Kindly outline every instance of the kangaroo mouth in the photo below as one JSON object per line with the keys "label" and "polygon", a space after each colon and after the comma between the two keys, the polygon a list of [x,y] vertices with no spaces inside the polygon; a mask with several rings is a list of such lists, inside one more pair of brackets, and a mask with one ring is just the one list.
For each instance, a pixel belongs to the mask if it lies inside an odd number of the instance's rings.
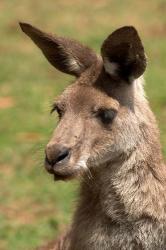
{"label": "kangaroo mouth", "polygon": [[66,180],[64,181],[72,179],[75,177],[76,177],[77,173],[77,171],[73,169],[72,170],[70,166],[65,166],[67,167],[59,170],[55,168],[55,169],[53,173],[55,182],[57,180]]}
{"label": "kangaroo mouth", "polygon": [[72,179],[76,176],[77,172],[75,169],[70,166],[66,164],[59,163],[54,165],[55,166],[51,166],[46,160],[45,162],[45,168],[49,174],[53,175],[55,181],[60,180],[67,180]]}
{"label": "kangaroo mouth", "polygon": [[53,175],[54,177],[54,181],[62,180],[65,181],[72,179],[76,176],[72,174],[68,174],[64,175],[58,173],[54,173]]}

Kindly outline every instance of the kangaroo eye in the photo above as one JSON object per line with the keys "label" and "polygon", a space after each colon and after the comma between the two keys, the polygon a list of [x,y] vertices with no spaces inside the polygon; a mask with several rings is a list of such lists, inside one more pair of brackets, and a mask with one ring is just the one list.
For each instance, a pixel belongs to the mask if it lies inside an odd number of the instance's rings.
{"label": "kangaroo eye", "polygon": [[98,112],[97,116],[102,122],[102,123],[106,124],[110,124],[112,122],[115,117],[117,113],[118,112],[114,109],[100,109]]}
{"label": "kangaroo eye", "polygon": [[64,112],[61,108],[56,105],[53,105],[53,106],[50,113],[52,114],[55,110],[58,114],[59,118],[61,118]]}

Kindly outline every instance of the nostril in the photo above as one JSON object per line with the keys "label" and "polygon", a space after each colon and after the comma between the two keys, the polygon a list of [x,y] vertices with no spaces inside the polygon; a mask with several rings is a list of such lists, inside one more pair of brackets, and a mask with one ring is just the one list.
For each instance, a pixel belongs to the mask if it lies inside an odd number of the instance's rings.
{"label": "nostril", "polygon": [[63,152],[62,150],[56,160],[56,163],[61,161],[65,159],[65,157],[66,159],[69,154],[69,150],[68,149],[64,149]]}
{"label": "nostril", "polygon": [[45,158],[45,162],[52,166],[56,165],[55,164],[60,162],[64,160],[69,156],[70,150],[71,149],[69,149],[65,147],[66,148],[62,147],[64,148],[59,148],[55,150],[52,150],[52,152],[48,154],[47,155],[48,151],[46,154]]}

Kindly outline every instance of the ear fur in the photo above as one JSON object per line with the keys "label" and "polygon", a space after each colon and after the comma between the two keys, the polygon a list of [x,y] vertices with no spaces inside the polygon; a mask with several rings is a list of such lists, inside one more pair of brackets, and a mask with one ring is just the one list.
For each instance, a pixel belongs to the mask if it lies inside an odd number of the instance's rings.
{"label": "ear fur", "polygon": [[101,52],[103,59],[105,71],[113,77],[121,78],[122,79],[130,82],[130,81],[139,77],[143,74],[146,68],[146,57],[145,55],[143,46],[138,34],[135,28],[131,26],[125,26],[115,31],[110,35],[108,37],[104,42],[101,49]]}
{"label": "ear fur", "polygon": [[40,48],[47,59],[54,67],[65,73],[71,74],[77,76],[78,76],[89,67],[97,60],[97,57],[95,53],[90,49],[89,48],[82,45],[78,42],[73,40],[61,37],[56,36],[52,36],[51,34],[46,33],[31,25],[26,23],[20,23],[20,26],[23,32],[31,38],[36,45]]}

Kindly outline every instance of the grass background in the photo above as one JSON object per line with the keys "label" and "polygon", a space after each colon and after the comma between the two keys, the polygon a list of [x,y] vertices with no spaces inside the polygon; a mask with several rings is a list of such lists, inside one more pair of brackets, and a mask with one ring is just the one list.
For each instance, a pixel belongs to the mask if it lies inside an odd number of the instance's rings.
{"label": "grass background", "polygon": [[147,92],[152,108],[158,119],[161,132],[162,149],[166,156],[166,71],[166,0],[149,0],[145,1],[129,0],[124,1],[94,0],[90,1],[80,0],[58,0],[54,1],[34,0],[0,0],[0,250],[30,250],[46,241],[51,239],[69,223],[74,206],[77,189],[77,183],[54,183],[53,179],[45,172],[42,164],[44,146],[49,138],[53,129],[56,125],[56,118],[49,115],[50,105],[56,95],[61,92],[72,78],[57,71],[51,66],[47,62],[39,51],[32,43],[20,30],[18,26],[18,21],[24,21],[32,23],[45,30],[65,36],[69,36],[84,42],[99,52],[103,39],[115,29],[124,25],[134,25],[138,30],[144,42],[149,61],[148,68],[145,75]]}

